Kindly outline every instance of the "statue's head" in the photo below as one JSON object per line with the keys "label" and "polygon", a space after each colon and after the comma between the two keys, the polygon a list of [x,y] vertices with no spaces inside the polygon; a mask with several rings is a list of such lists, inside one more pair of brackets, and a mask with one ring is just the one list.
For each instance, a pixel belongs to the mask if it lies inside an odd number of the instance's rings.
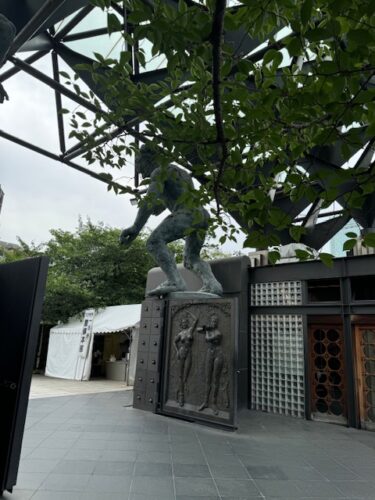
{"label": "statue's head", "polygon": [[186,329],[189,328],[189,320],[187,316],[183,316],[180,320],[180,326],[182,329]]}
{"label": "statue's head", "polygon": [[212,314],[210,317],[209,324],[211,328],[217,328],[218,324],[218,316],[216,314]]}
{"label": "statue's head", "polygon": [[149,177],[156,168],[158,168],[158,164],[156,162],[156,154],[154,150],[147,144],[146,144],[141,147],[138,155],[136,156],[135,161],[136,170],[141,174],[143,178]]}

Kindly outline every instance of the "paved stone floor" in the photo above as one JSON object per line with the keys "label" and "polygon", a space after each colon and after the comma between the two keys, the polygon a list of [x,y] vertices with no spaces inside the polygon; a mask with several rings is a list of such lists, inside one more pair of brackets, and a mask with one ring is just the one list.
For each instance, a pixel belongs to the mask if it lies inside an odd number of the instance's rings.
{"label": "paved stone floor", "polygon": [[375,499],[375,434],[332,425],[255,412],[247,412],[240,417],[240,431],[231,433],[131,409],[131,391],[76,396],[35,399],[30,401],[18,482],[13,494],[4,493],[5,499],[22,500],[237,500],[261,499]]}
{"label": "paved stone floor", "polygon": [[82,381],[68,380],[49,377],[42,375],[33,375],[30,392],[30,399],[50,397],[75,395],[80,394],[88,394],[115,391],[131,390],[132,388],[126,386],[125,382],[114,381],[106,379],[92,379],[88,381]]}

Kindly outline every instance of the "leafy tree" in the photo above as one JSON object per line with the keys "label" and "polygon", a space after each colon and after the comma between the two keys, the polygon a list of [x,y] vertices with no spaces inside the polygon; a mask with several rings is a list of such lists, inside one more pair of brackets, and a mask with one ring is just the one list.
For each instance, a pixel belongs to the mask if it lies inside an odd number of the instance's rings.
{"label": "leafy tree", "polygon": [[[236,230],[222,214],[230,212],[248,234],[246,245],[262,247],[280,243],[280,233],[286,231],[297,242],[306,230],[298,225],[291,226],[292,218],[280,207],[275,207],[270,193],[280,188],[288,200],[298,203],[304,198],[325,208],[338,198],[345,209],[352,214],[375,192],[374,164],[371,157],[348,168],[308,168],[309,153],[316,147],[338,145],[342,164],[367,142],[373,144],[375,133],[375,17],[373,0],[244,0],[241,5],[226,9],[226,0],[209,0],[198,2],[180,0],[176,6],[167,1],[125,0],[129,32],[124,35],[128,49],[117,59],[106,59],[97,54],[97,62],[76,68],[78,73],[89,71],[94,81],[101,89],[106,108],[90,93],[98,111],[91,122],[82,112],[71,117],[72,135],[86,142],[86,161],[122,168],[138,144],[128,138],[154,142],[162,166],[173,160],[189,169],[201,184],[197,190],[185,194],[185,204],[211,203],[212,227],[222,226],[228,238],[235,239]],[[149,59],[164,58],[166,63],[159,81],[137,81],[132,66],[132,50],[135,46],[135,58],[141,69],[150,67]],[[96,0],[92,2],[108,11],[108,32],[120,31],[123,23],[110,8],[111,0]],[[230,44],[230,32],[243,32],[243,44]],[[115,139],[108,139],[108,128],[113,131]],[[134,127],[134,123],[143,123],[139,132]],[[151,45],[151,55],[146,48],[146,41]]]}
{"label": "leafy tree", "polygon": [[105,306],[132,303],[138,303],[143,300],[147,273],[154,265],[154,261],[146,250],[146,235],[141,235],[127,250],[119,245],[120,230],[108,227],[101,224],[95,225],[88,221],[84,223],[80,222],[76,232],[64,231],[60,229],[51,230],[52,238],[44,245],[28,245],[20,239],[21,249],[15,252],[9,251],[5,253],[5,261],[10,261],[25,257],[30,257],[40,255],[48,255],[50,262],[43,315],[43,320],[47,323],[55,323],[63,321],[89,307],[99,308]]}
{"label": "leafy tree", "polygon": [[[128,249],[119,244],[120,230],[100,224],[96,225],[88,221],[84,223],[80,221],[77,230],[73,232],[57,229],[51,230],[51,239],[45,244],[36,245],[32,243],[30,245],[19,239],[19,248],[2,251],[2,262],[10,262],[24,258],[45,255],[49,257],[50,262],[43,313],[43,322],[55,325],[59,321],[63,321],[87,308],[98,308],[106,306],[141,302],[144,298],[147,273],[156,264],[146,249],[147,233],[141,234]],[[204,248],[203,258],[216,258],[224,256],[215,246],[210,244]],[[171,244],[171,250],[175,253],[177,262],[183,262],[183,241],[178,241]]]}

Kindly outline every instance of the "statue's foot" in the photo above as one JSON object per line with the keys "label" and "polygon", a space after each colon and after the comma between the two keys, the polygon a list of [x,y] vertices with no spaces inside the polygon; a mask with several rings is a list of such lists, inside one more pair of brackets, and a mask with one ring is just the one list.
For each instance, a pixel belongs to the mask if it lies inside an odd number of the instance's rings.
{"label": "statue's foot", "polygon": [[212,407],[214,415],[218,415],[219,413],[219,412],[218,408],[216,404],[213,404]]}
{"label": "statue's foot", "polygon": [[199,292],[208,293],[220,296],[220,297],[223,296],[223,290],[220,284],[216,285],[212,284],[205,284],[199,291]]}
{"label": "statue's foot", "polygon": [[205,403],[204,401],[198,409],[198,411],[202,411],[206,408],[208,407],[208,402],[205,401]]}
{"label": "statue's foot", "polygon": [[179,394],[178,399],[179,406],[182,407],[184,406],[184,396],[183,394]]}
{"label": "statue's foot", "polygon": [[176,282],[165,281],[167,282],[164,282],[154,289],[147,292],[146,296],[157,296],[166,295],[173,292],[181,292],[186,291],[187,288],[185,283],[181,281],[181,282],[176,283]]}

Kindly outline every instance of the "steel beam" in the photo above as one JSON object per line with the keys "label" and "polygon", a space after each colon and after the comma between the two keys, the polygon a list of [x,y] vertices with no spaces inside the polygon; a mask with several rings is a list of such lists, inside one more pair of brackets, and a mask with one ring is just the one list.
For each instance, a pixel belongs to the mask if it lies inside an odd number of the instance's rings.
{"label": "steel beam", "polygon": [[102,112],[102,110],[87,100],[75,93],[66,88],[65,86],[51,78],[46,75],[23,61],[14,57],[9,58],[13,64],[22,70],[59,92],[75,102],[83,106],[87,109],[95,113]]}
{"label": "steel beam", "polygon": [[[0,82],[3,82],[16,74],[21,71],[21,69],[17,67],[13,67],[8,70],[3,72],[0,76]],[[30,56],[24,60],[25,63],[30,64],[34,63],[45,55],[49,53],[49,51],[40,51]]]}
{"label": "steel beam", "polygon": [[17,52],[23,44],[29,40],[38,30],[42,24],[46,22],[46,20],[67,0],[47,0],[17,35],[14,40],[8,54],[8,58]]}
{"label": "steel beam", "polygon": [[64,164],[72,168],[98,180],[106,184],[116,188],[120,191],[124,191],[125,187],[113,181],[104,178],[100,175],[86,168],[76,164],[57,155],[49,151],[39,147],[24,140],[12,135],[0,129],[0,137],[44,156],[51,159]]}
{"label": "steel beam", "polygon": [[[68,42],[85,39],[108,34],[108,27],[102,27],[104,28],[99,28],[80,32],[71,34],[68,34],[61,39],[62,42]],[[119,32],[123,30],[122,27],[120,31],[120,29],[113,31],[115,32]]]}
{"label": "steel beam", "polygon": [[71,31],[77,25],[94,9],[94,5],[89,5],[85,7],[84,7],[56,34],[55,39],[57,41],[59,41]]}
{"label": "steel beam", "polygon": [[114,1],[111,2],[111,7],[119,14],[124,17],[125,17],[124,12],[124,8],[117,5],[118,4]]}
{"label": "steel beam", "polygon": [[[65,137],[64,130],[64,121],[62,111],[62,104],[61,93],[55,89],[55,97],[58,127],[60,151],[63,153],[66,151]],[[51,55],[52,57],[52,63],[54,80],[60,84],[59,66],[58,61],[58,56],[54,50]]]}

